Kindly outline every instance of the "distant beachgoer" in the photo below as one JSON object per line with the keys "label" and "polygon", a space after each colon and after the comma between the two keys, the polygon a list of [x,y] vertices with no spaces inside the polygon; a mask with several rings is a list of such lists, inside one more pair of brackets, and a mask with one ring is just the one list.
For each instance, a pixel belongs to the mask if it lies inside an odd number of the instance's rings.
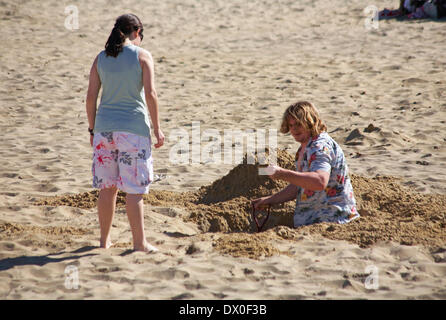
{"label": "distant beachgoer", "polygon": [[279,192],[272,195],[252,200],[254,207],[258,209],[267,205],[272,205],[296,200],[296,206],[294,214],[294,227],[322,222],[334,222],[342,224],[352,221],[360,216],[357,210],[348,168],[344,154],[340,146],[326,132],[327,128],[313,104],[304,100],[291,105],[284,111],[280,132],[285,133],[290,132],[293,137],[300,145],[295,157],[296,171],[284,169],[274,165],[273,174],[269,177],[286,181],[290,184]]}
{"label": "distant beachgoer", "polygon": [[380,11],[379,14],[379,18],[382,19],[387,19],[401,17],[405,16],[410,18],[414,18],[413,17],[418,8],[422,7],[426,0],[400,0],[399,8],[397,9],[385,9]]}
{"label": "distant beachgoer", "polygon": [[444,17],[446,14],[446,1],[444,0],[415,1],[413,0],[412,1],[406,0],[408,7],[408,8],[412,10],[407,16],[410,19],[420,19],[427,18],[438,19]]}
{"label": "distant beachgoer", "polygon": [[419,8],[423,6],[425,2],[428,2],[425,0],[400,0],[400,5],[399,9],[403,15],[404,15],[416,12],[417,8]]}
{"label": "distant beachgoer", "polygon": [[[159,250],[147,242],[144,229],[143,194],[148,193],[150,184],[153,180],[153,174],[151,144],[151,130],[148,114],[149,112],[157,142],[154,147],[159,148],[164,144],[164,136],[160,127],[157,95],[154,83],[154,66],[151,53],[139,47],[143,38],[143,26],[139,18],[131,13],[118,17],[105,46],[105,50],[99,53],[95,59],[90,71],[89,84],[86,102],[86,109],[89,125],[90,143],[93,148],[93,162],[92,167],[93,187],[100,189],[97,203],[100,228],[100,247],[107,248],[111,247],[110,231],[115,210],[118,188],[126,193],[126,209],[132,233],[134,250],[138,251],[153,252]],[[97,98],[102,85],[102,94],[99,106],[96,110]]]}
{"label": "distant beachgoer", "polygon": [[423,12],[430,18],[437,19],[444,18],[446,15],[446,0],[430,0],[425,3],[422,7]]}
{"label": "distant beachgoer", "polygon": [[410,19],[419,19],[428,18],[437,19],[442,18],[446,16],[446,0],[400,0],[400,5],[398,9],[394,10],[385,9],[379,12],[379,19],[388,19],[400,17],[406,17]]}

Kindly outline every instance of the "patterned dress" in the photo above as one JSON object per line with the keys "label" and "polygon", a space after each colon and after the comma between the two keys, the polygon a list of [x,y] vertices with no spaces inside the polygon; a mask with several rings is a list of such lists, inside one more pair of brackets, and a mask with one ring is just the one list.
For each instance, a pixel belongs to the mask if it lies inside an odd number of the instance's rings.
{"label": "patterned dress", "polygon": [[[347,223],[359,217],[359,214],[356,209],[356,202],[354,197],[352,185],[348,173],[348,169],[344,153],[340,147],[326,132],[322,132],[319,136],[312,138],[307,145],[303,155],[301,166],[302,172],[314,172],[318,170],[329,172],[330,176],[328,184],[324,191],[315,191],[302,188],[298,188],[294,218],[294,227],[321,222],[334,222],[342,224]],[[296,154],[296,170],[298,171],[298,151]]]}

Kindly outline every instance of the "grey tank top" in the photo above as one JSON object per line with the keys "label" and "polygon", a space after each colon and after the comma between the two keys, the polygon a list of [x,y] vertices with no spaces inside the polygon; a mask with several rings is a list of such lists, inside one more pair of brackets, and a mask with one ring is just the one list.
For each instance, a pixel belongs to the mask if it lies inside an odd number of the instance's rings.
{"label": "grey tank top", "polygon": [[133,133],[142,136],[150,137],[150,124],[146,105],[142,80],[142,69],[138,60],[139,50],[145,50],[134,45],[123,46],[123,51],[119,53],[117,57],[107,56],[104,50],[98,55],[97,68],[101,82],[102,88],[101,100],[96,115],[94,132],[110,132],[119,131]]}

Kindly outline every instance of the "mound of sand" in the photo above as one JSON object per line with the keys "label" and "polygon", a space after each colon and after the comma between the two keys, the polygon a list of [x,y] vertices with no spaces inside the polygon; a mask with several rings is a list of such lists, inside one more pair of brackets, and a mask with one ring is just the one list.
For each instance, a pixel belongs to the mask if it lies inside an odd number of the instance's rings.
{"label": "mound of sand", "polygon": [[[441,247],[446,242],[445,221],[446,195],[437,195],[416,193],[401,185],[398,179],[393,177],[380,177],[368,178],[352,174],[351,178],[361,218],[345,225],[323,223],[292,229],[292,220],[294,206],[293,202],[275,206],[265,227],[268,237],[274,236],[289,240],[296,239],[303,234],[317,234],[333,240],[345,240],[363,247],[368,247],[380,241],[393,241],[408,245],[421,244],[431,248]],[[181,207],[190,214],[182,218],[196,223],[203,232],[222,232],[231,234],[219,239],[214,245],[217,250],[236,256],[266,256],[279,253],[265,242],[258,239],[259,234],[252,234],[257,230],[252,218],[251,199],[277,192],[287,185],[281,181],[274,181],[265,176],[258,176],[258,166],[249,164],[245,161],[231,170],[228,174],[210,185],[202,187],[196,192],[182,193],[154,190],[144,197],[146,203],[153,206]],[[91,208],[95,206],[97,190],[80,194],[48,198],[38,201],[34,204],[55,206],[64,205]],[[294,157],[282,150],[278,155],[278,164],[283,167],[294,168]],[[119,192],[118,205],[125,204],[125,195]]]}
{"label": "mound of sand", "polygon": [[[200,188],[199,193],[199,203],[207,204],[221,202],[239,197],[254,198],[265,196],[278,191],[285,187],[288,183],[278,180],[273,180],[265,175],[259,175],[259,166],[255,164],[248,164],[247,155],[245,155],[242,164],[235,167],[226,175],[212,183],[211,185]],[[289,169],[294,169],[294,157],[285,151],[278,149],[276,154],[277,156],[277,165]],[[256,157],[252,160],[257,162]]]}

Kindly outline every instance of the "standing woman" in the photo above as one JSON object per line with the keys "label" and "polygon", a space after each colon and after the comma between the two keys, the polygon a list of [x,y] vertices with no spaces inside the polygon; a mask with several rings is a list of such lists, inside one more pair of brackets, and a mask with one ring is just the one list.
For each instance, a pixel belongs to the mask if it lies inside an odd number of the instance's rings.
{"label": "standing woman", "polygon": [[[86,109],[89,125],[90,143],[93,148],[93,162],[92,167],[93,187],[100,189],[97,203],[100,228],[100,247],[107,248],[111,247],[110,231],[115,210],[118,188],[126,193],[126,210],[132,231],[134,250],[138,251],[153,252],[159,250],[146,241],[144,227],[143,194],[147,194],[153,177],[150,124],[148,114],[150,114],[156,139],[155,149],[164,145],[164,136],[160,127],[157,96],[154,83],[154,66],[151,53],[139,47],[143,38],[143,26],[138,17],[132,14],[124,14],[117,19],[103,51],[98,54],[90,70],[89,84],[86,102]],[[102,93],[100,105],[96,110],[97,98],[102,85]]]}

